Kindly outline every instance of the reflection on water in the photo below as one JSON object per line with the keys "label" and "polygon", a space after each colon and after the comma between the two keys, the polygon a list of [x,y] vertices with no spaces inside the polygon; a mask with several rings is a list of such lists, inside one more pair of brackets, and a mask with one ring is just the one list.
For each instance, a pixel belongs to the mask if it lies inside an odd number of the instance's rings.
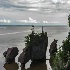
{"label": "reflection on water", "polygon": [[[45,61],[44,63],[35,64],[31,64],[30,67],[31,68],[25,69],[28,70],[47,70],[47,66]],[[24,68],[21,68],[21,70],[25,70]]]}
{"label": "reflection on water", "polygon": [[4,66],[5,69],[8,70],[18,70],[19,67],[17,63],[14,62],[10,64],[5,63]]}
{"label": "reflection on water", "polygon": [[[47,67],[46,62],[42,62],[44,63],[35,64],[31,64],[30,67],[31,68],[25,69],[26,68],[21,68],[21,70],[47,70]],[[10,64],[5,63],[4,66],[5,70],[18,70],[19,68],[18,64],[14,62]]]}

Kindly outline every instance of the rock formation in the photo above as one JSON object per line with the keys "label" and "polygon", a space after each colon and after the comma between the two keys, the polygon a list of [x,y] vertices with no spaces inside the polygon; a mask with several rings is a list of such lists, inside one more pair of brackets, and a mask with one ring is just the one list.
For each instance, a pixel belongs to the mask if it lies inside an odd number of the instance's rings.
{"label": "rock formation", "polygon": [[18,48],[16,47],[11,47],[13,48],[8,48],[7,51],[6,50],[3,54],[5,58],[7,64],[8,63],[12,63],[15,59],[15,58],[18,54]]}
{"label": "rock formation", "polygon": [[18,58],[18,62],[22,63],[21,64],[21,67],[25,67],[25,63],[27,63],[30,59],[30,51],[28,47],[25,47],[23,50],[23,51]]}
{"label": "rock formation", "polygon": [[46,52],[48,44],[48,41],[47,32],[44,32],[43,30],[43,26],[42,29],[42,33],[36,33],[34,32],[34,28],[33,26],[32,33],[31,34],[27,34],[29,35],[24,38],[26,38],[25,43],[26,46],[25,49],[26,47],[25,51],[22,52],[19,57],[18,60],[18,61],[22,64],[20,65],[24,67],[26,62],[30,59],[33,60],[31,61],[36,63],[39,62],[43,61],[42,62],[46,61]]}
{"label": "rock formation", "polygon": [[58,40],[53,39],[55,40],[51,43],[49,51],[51,56],[53,54],[56,52],[57,52],[57,42]]}
{"label": "rock formation", "polygon": [[49,51],[50,55],[50,61],[49,59],[50,65],[51,67],[53,64],[53,60],[55,57],[57,50],[57,42],[58,40],[53,39],[55,40],[51,43]]}

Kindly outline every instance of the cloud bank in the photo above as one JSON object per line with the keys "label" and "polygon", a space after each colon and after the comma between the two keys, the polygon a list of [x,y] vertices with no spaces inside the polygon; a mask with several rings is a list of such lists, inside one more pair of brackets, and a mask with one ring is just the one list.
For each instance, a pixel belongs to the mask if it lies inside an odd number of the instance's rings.
{"label": "cloud bank", "polygon": [[30,17],[38,21],[45,21],[49,22],[49,21],[53,22],[66,23],[68,22],[67,17],[70,12],[70,0],[0,0],[0,20],[6,19],[9,20],[13,21],[18,20],[26,20]]}

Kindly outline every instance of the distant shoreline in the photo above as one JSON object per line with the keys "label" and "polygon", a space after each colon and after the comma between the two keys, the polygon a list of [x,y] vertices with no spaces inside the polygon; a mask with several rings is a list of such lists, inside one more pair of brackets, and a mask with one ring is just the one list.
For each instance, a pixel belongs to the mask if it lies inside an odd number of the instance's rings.
{"label": "distant shoreline", "polygon": [[41,26],[48,27],[61,26],[70,26],[66,23],[18,23],[20,24],[16,23],[7,24],[9,23],[3,24],[1,22],[0,26]]}
{"label": "distant shoreline", "polygon": [[0,27],[3,26],[31,26],[42,27],[42,26],[45,27],[65,27],[69,25],[0,25]]}

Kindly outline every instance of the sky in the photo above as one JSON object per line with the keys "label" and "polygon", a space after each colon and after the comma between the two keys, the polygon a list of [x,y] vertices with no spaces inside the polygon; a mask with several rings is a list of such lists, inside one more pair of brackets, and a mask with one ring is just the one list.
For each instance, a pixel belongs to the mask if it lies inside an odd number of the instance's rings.
{"label": "sky", "polygon": [[16,24],[20,23],[18,24],[23,23],[21,24],[26,23],[67,23],[68,21],[68,16],[70,13],[70,0],[0,0],[0,24],[4,24],[8,23],[9,24]]}

